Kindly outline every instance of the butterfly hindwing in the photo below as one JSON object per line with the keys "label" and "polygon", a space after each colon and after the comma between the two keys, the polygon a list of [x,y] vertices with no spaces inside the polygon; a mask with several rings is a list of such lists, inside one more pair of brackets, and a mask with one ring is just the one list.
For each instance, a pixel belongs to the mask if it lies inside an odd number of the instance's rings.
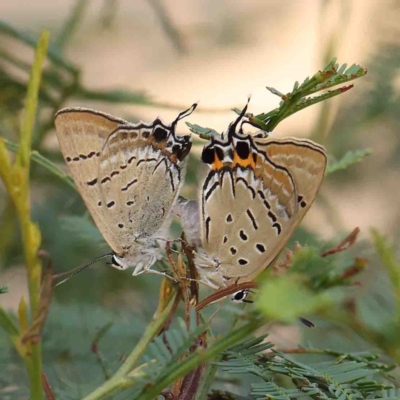
{"label": "butterfly hindwing", "polygon": [[124,269],[130,260],[137,262],[138,252],[144,254],[148,245],[151,249],[154,245],[153,235],[163,227],[178,195],[183,182],[187,157],[191,147],[190,136],[176,136],[175,129],[178,121],[188,115],[197,107],[195,103],[191,108],[179,114],[176,120],[171,125],[165,125],[158,118],[152,123],[142,123],[134,124],[93,110],[76,108],[60,110],[56,115],[55,120],[56,129],[61,149],[75,183],[101,233],[120,260],[125,259]]}
{"label": "butterfly hindwing", "polygon": [[277,256],[311,205],[322,181],[326,165],[326,153],[322,147],[307,139],[282,139],[258,138],[243,134],[240,127],[239,133],[229,129],[226,139],[214,139],[203,149],[202,160],[208,164],[211,169],[205,181],[201,195],[202,237],[203,247],[208,259],[214,264],[213,274],[218,273],[221,279],[215,285],[227,284],[231,280],[242,282],[250,280],[270,265]]}

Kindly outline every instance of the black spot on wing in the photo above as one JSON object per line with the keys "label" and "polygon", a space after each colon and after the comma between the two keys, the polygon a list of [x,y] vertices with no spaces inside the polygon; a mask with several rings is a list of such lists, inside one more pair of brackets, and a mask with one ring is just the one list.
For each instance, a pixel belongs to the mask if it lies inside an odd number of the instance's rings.
{"label": "black spot on wing", "polygon": [[298,196],[298,202],[301,208],[305,208],[307,204],[304,200],[303,196]]}
{"label": "black spot on wing", "polygon": [[97,178],[93,179],[92,181],[88,181],[87,184],[88,186],[92,186],[96,185],[97,181]]}
{"label": "black spot on wing", "polygon": [[263,244],[259,243],[257,244],[255,245],[257,246],[255,246],[257,250],[261,253],[264,253],[266,250],[265,246]]}
{"label": "black spot on wing", "polygon": [[270,211],[268,212],[268,216],[271,220],[271,221],[275,223],[277,220],[276,216]]}
{"label": "black spot on wing", "polygon": [[137,179],[134,179],[127,184],[127,185],[122,188],[121,187],[121,191],[126,191],[133,185],[137,182]]}
{"label": "black spot on wing", "polygon": [[146,162],[155,162],[159,161],[155,158],[148,158],[144,159],[140,159],[137,163],[137,165],[138,167],[141,163]]}
{"label": "black spot on wing", "polygon": [[248,216],[252,223],[254,229],[257,230],[258,230],[258,225],[256,220],[250,209],[246,209],[248,210],[246,212]]}
{"label": "black spot on wing", "polygon": [[209,240],[210,226],[211,218],[209,217],[208,216],[205,222],[206,235],[206,239]]}
{"label": "black spot on wing", "polygon": [[153,133],[153,135],[154,137],[157,142],[161,142],[167,138],[168,132],[164,129],[160,127],[156,127]]}
{"label": "black spot on wing", "polygon": [[238,141],[236,144],[235,148],[237,153],[240,158],[245,160],[246,159],[249,157],[250,151],[249,145],[247,141]]}
{"label": "black spot on wing", "polygon": [[245,230],[240,230],[239,234],[240,238],[242,241],[246,241],[248,240],[248,236],[247,235],[244,231]]}
{"label": "black spot on wing", "polygon": [[271,226],[277,230],[277,231],[278,236],[281,232],[281,225],[279,223],[275,223]]}

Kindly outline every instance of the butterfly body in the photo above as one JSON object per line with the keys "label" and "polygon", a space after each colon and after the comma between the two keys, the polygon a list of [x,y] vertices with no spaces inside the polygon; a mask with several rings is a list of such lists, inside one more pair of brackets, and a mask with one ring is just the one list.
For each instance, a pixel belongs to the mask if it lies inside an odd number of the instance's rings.
{"label": "butterfly body", "polygon": [[112,264],[115,268],[124,269],[134,266],[134,276],[148,270],[158,257],[157,239],[164,236],[164,232],[168,225],[168,218],[183,183],[187,159],[192,144],[189,136],[178,136],[175,132],[177,122],[195,109],[196,105],[180,114],[172,124],[167,125],[158,119],[151,123],[142,122],[134,124],[97,111],[81,108],[62,109],[55,115],[55,124],[61,150],[77,187],[94,221],[113,251]]}
{"label": "butterfly body", "polygon": [[200,203],[201,233],[202,248],[196,258],[198,270],[203,282],[214,288],[226,287],[231,284],[249,281],[270,265],[279,254],[285,244],[312,204],[323,178],[326,165],[326,153],[323,147],[309,140],[292,138],[280,139],[273,139],[264,135],[255,135],[245,134],[242,127],[239,123],[247,108],[221,139],[214,138],[203,148],[202,161],[210,166],[210,170],[202,187]]}

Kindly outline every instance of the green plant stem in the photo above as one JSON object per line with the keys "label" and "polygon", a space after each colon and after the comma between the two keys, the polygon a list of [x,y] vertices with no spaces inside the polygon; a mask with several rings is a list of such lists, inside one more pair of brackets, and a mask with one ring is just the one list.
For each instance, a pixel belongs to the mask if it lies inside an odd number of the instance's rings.
{"label": "green plant stem", "polygon": [[[31,316],[35,315],[39,304],[39,300],[41,279],[41,263],[37,255],[37,251],[40,244],[40,233],[38,227],[31,222],[30,215],[30,205],[29,184],[30,162],[32,135],[34,125],[37,106],[37,102],[41,80],[42,70],[47,52],[49,40],[49,32],[43,31],[40,36],[35,54],[35,58],[33,63],[28,88],[23,123],[22,123],[20,144],[17,156],[17,164],[23,172],[21,183],[20,201],[16,203],[20,221],[24,245],[25,257],[27,268]],[[24,359],[28,372],[30,384],[31,396],[31,400],[42,400],[43,396],[42,377],[42,363],[40,342],[31,344],[31,354],[29,351]]]}
{"label": "green plant stem", "polygon": [[[36,315],[39,304],[41,280],[41,263],[37,254],[40,244],[41,238],[39,229],[31,220],[29,182],[32,135],[35,119],[38,97],[42,74],[42,69],[48,49],[49,35],[48,31],[43,31],[38,42],[29,80],[24,111],[24,116],[21,128],[19,146],[16,161],[12,164],[3,140],[0,141],[0,174],[17,211],[23,241],[25,260],[28,278],[31,318]],[[23,335],[28,323],[25,312],[20,314],[21,333],[16,328],[11,319],[7,319],[3,312],[1,324],[10,335],[16,349],[22,358],[27,369],[30,385],[30,400],[43,400],[41,347],[39,342],[28,341],[24,344],[20,339],[20,335],[16,336],[17,332]],[[22,298],[20,305],[25,303]]]}
{"label": "green plant stem", "polygon": [[136,346],[126,359],[122,365],[112,377],[90,394],[82,400],[94,400],[101,399],[118,389],[133,385],[134,381],[126,377],[132,370],[139,359],[150,343],[158,333],[164,324],[169,315],[175,300],[175,295],[169,302],[163,312],[159,315],[148,325],[146,330],[142,337]]}
{"label": "green plant stem", "polygon": [[150,387],[146,387],[142,393],[133,400],[154,400],[161,392],[164,389],[181,377],[185,375],[196,367],[214,357],[240,341],[246,337],[264,324],[265,320],[261,318],[257,318],[252,320],[251,320],[246,324],[216,341],[209,347],[205,349],[201,349],[191,354],[185,359],[179,363],[176,367],[159,382],[155,385]]}

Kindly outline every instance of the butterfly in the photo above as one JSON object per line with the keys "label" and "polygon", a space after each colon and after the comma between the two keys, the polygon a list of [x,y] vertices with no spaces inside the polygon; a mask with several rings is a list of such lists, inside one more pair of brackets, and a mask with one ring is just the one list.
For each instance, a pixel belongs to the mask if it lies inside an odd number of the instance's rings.
{"label": "butterfly", "polygon": [[184,181],[187,160],[192,144],[190,135],[180,136],[176,135],[176,124],[195,110],[197,104],[193,104],[188,110],[181,112],[170,125],[166,125],[158,118],[151,123],[142,122],[135,124],[98,111],[82,108],[68,108],[58,111],[55,116],[55,126],[61,150],[75,184],[99,230],[112,250],[111,257],[111,265],[123,270],[134,266],[133,276],[146,272],[165,274],[150,268],[156,261],[158,249],[157,241],[168,223],[168,218]]}
{"label": "butterfly", "polygon": [[262,132],[253,135],[244,133],[243,125],[250,122],[244,119],[247,109],[247,105],[221,138],[212,137],[203,149],[201,159],[210,169],[203,183],[200,196],[200,220],[202,249],[196,254],[196,265],[202,282],[213,288],[217,289],[250,281],[268,267],[277,257],[313,202],[323,179],[327,161],[327,155],[325,149],[311,140],[295,138],[275,139]]}

